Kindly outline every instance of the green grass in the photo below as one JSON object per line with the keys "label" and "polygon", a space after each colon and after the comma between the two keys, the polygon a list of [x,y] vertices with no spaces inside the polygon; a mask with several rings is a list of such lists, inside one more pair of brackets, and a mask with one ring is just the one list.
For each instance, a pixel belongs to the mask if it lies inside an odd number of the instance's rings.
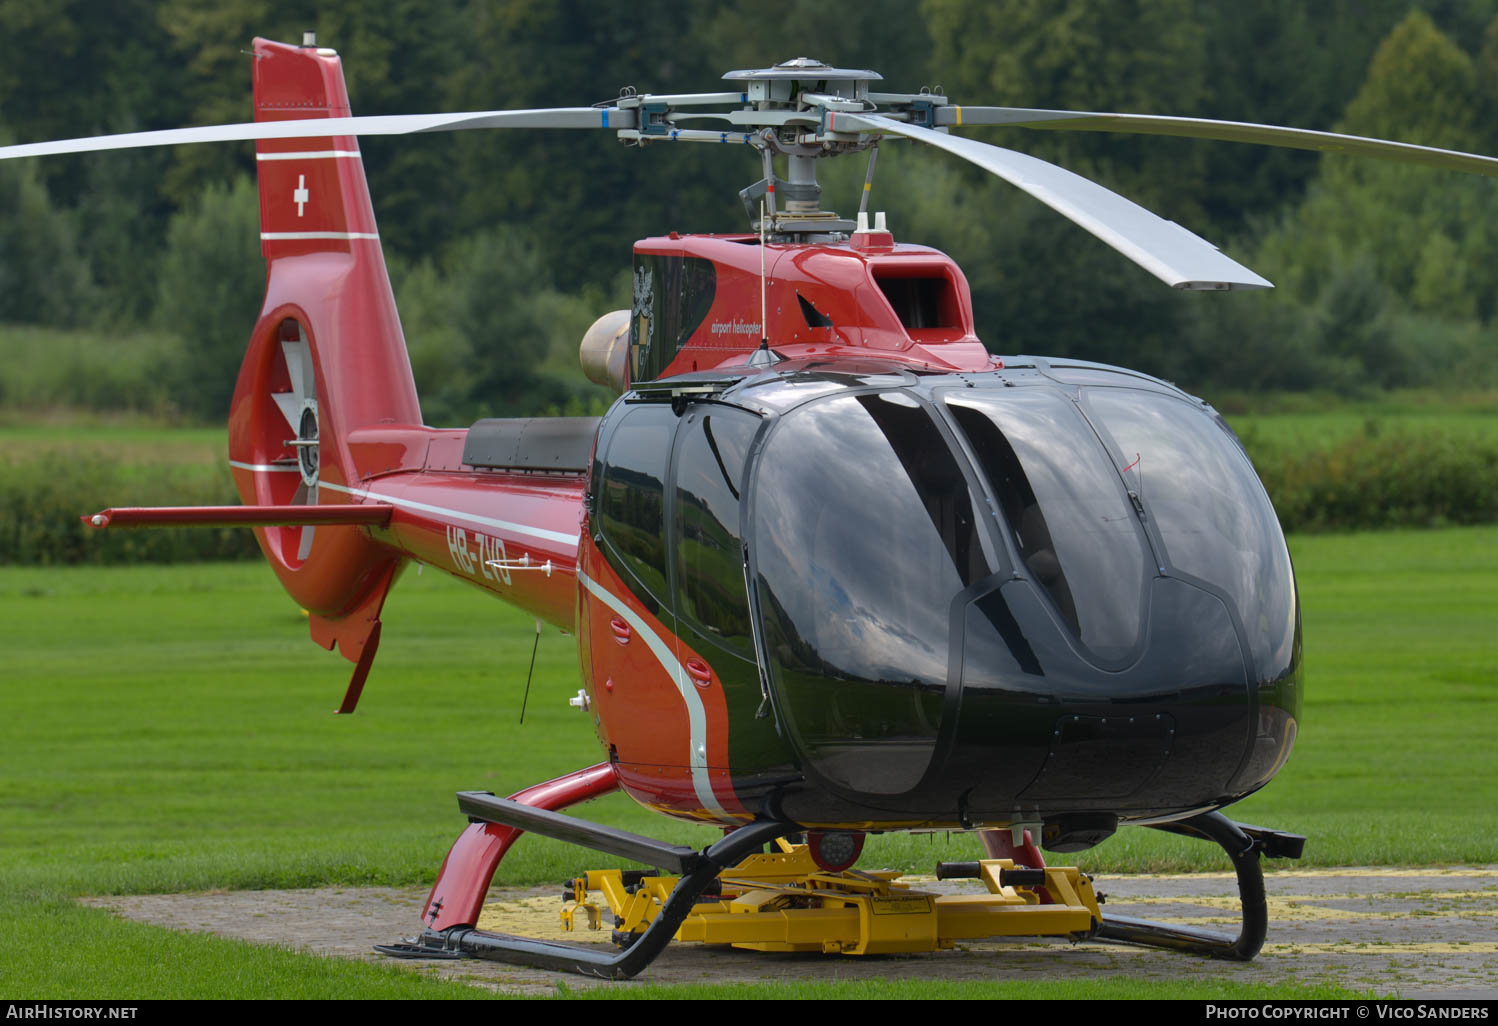
{"label": "green grass", "polygon": [[[55,475],[59,469],[78,464],[107,464],[116,476],[128,481],[139,481],[170,474],[186,481],[201,482],[228,478],[226,428],[176,428],[129,416],[101,416],[81,424],[68,421],[73,411],[54,411],[53,415],[32,417],[27,423],[7,422],[6,415],[0,412],[0,473],[23,473],[42,466]],[[89,501],[110,505],[113,497],[95,493]]]}
{"label": "green grass", "polygon": [[1227,391],[1209,391],[1202,393],[1214,406],[1235,423],[1245,418],[1335,414],[1362,417],[1446,416],[1450,415],[1492,417],[1498,409],[1498,391],[1491,389],[1418,388],[1414,389],[1370,390],[1366,395],[1353,397],[1327,392],[1266,392],[1238,393]]}
{"label": "green grass", "polygon": [[79,423],[76,411],[67,410],[38,415],[25,414],[24,422],[16,411],[0,412],[0,460],[10,463],[28,462],[43,455],[98,454],[128,464],[168,464],[217,465],[227,461],[227,430],[222,427],[168,427],[155,420],[129,416],[96,416]]}
{"label": "green grass", "polygon": [[[1307,700],[1301,742],[1287,769],[1263,793],[1240,805],[1241,816],[1304,829],[1315,837],[1313,844],[1345,862],[1492,862],[1498,854],[1498,529],[1483,528],[1424,532],[1367,533],[1291,539],[1305,610]],[[1313,863],[1326,858],[1312,851]]]}
{"label": "green grass", "polygon": [[1453,435],[1476,442],[1490,443],[1498,439],[1498,416],[1491,412],[1454,410],[1360,412],[1343,410],[1333,410],[1325,412],[1249,415],[1229,418],[1229,422],[1247,443],[1256,441],[1283,448],[1311,446],[1322,447],[1366,432],[1374,436],[1399,436],[1430,433]]}
{"label": "green grass", "polygon": [[1387,440],[1447,438],[1481,449],[1498,446],[1498,393],[1483,391],[1452,393],[1433,390],[1407,390],[1382,393],[1362,400],[1315,393],[1280,393],[1264,395],[1216,397],[1216,404],[1262,469],[1264,462],[1303,456],[1308,450],[1327,450],[1356,439],[1369,444]]}
{"label": "green grass", "polygon": [[80,425],[60,423],[47,416],[27,424],[7,424],[0,415],[0,566],[122,562],[134,563],[259,557],[252,535],[232,529],[174,528],[107,535],[83,526],[78,517],[110,507],[237,504],[239,500],[227,462],[226,429],[171,429],[130,417],[101,417]]}
{"label": "green grass", "polygon": [[1439,411],[1408,412],[1390,411],[1365,413],[1343,410],[1332,410],[1326,412],[1252,415],[1227,418],[1250,452],[1270,454],[1299,451],[1308,448],[1324,449],[1361,435],[1373,439],[1437,435],[1456,438],[1475,445],[1491,446],[1498,441],[1498,415],[1476,411]]}
{"label": "green grass", "polygon": [[[533,622],[435,572],[407,573],[388,602],[380,657],[355,717],[332,716],[351,665],[309,643],[304,618],[258,563],[169,567],[0,569],[0,645],[5,653],[0,724],[0,993],[45,996],[334,995],[425,984],[377,980],[370,968],[263,951],[126,924],[70,903],[71,895],[428,881],[462,823],[452,792],[476,786],[504,793],[601,758],[589,724],[565,703],[579,684],[574,640],[549,629],[543,638],[525,726],[517,724]],[[1241,819],[1307,833],[1307,864],[1498,862],[1498,634],[1498,527],[1292,538],[1304,600],[1308,696],[1298,749],[1280,778],[1234,810]],[[1090,872],[1224,867],[1220,852],[1148,830],[1127,830],[1076,860]],[[546,883],[594,866],[596,859],[559,843],[528,836],[506,860],[497,879],[506,884]],[[928,871],[936,860],[974,857],[977,847],[962,835],[874,838],[862,863]],[[581,810],[582,815],[683,843],[704,844],[713,832],[662,818],[613,795]],[[39,956],[39,943],[66,934],[67,954]],[[168,945],[183,973],[157,969]]]}
{"label": "green grass", "polygon": [[395,966],[302,954],[287,949],[167,930],[131,922],[98,910],[82,908],[63,894],[37,899],[0,898],[7,936],[0,940],[0,993],[10,1000],[147,999],[220,999],[228,996],[256,999],[441,999],[490,997],[491,992],[426,977]]}

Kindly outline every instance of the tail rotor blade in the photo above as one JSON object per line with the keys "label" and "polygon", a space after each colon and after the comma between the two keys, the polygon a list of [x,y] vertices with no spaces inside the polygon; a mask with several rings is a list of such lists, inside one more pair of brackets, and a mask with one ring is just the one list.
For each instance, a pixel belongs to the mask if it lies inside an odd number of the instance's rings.
{"label": "tail rotor blade", "polygon": [[[305,340],[299,336],[294,339],[281,339],[281,346],[291,383],[293,396],[299,406],[304,399],[316,397],[315,382],[315,375],[310,349]],[[297,421],[293,418],[293,428],[297,427]]]}
{"label": "tail rotor blade", "polygon": [[294,437],[299,429],[299,422],[302,406],[302,399],[295,390],[291,392],[279,393],[273,393],[272,396],[286,420]]}
{"label": "tail rotor blade", "polygon": [[[313,546],[316,528],[313,524],[300,527],[300,540],[297,559],[304,561],[310,556]],[[318,487],[314,485],[306,489],[305,505],[317,505]]]}

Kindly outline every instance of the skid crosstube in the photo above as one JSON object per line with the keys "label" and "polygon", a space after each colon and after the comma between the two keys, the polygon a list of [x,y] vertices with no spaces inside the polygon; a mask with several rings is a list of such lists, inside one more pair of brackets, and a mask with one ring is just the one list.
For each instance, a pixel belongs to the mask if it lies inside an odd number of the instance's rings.
{"label": "skid crosstube", "polygon": [[460,808],[473,819],[502,824],[680,872],[680,881],[645,932],[626,948],[612,954],[584,947],[487,932],[464,924],[441,931],[428,930],[403,944],[376,946],[383,954],[407,958],[447,958],[464,956],[613,979],[629,978],[640,972],[663,951],[693,908],[697,896],[716,880],[719,872],[738,863],[746,855],[787,834],[801,831],[797,824],[775,820],[759,820],[739,828],[700,852],[480,792],[459,792]]}
{"label": "skid crosstube", "polygon": [[1304,848],[1305,837],[1233,822],[1219,812],[1211,812],[1181,821],[1157,825],[1158,829],[1217,842],[1231,858],[1236,874],[1242,910],[1242,925],[1237,936],[1123,916],[1105,915],[1097,936],[1102,939],[1166,948],[1235,961],[1251,961],[1263,945],[1267,933],[1268,915],[1260,858],[1261,853],[1272,858],[1299,858]]}

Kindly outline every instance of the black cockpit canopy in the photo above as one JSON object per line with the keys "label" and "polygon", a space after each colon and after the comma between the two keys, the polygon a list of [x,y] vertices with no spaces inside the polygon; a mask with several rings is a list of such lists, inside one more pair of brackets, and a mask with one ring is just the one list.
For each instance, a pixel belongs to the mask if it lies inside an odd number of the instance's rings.
{"label": "black cockpit canopy", "polygon": [[[1286,757],[1298,714],[1299,618],[1289,554],[1271,506],[1237,439],[1207,406],[1156,380],[1099,366],[1057,367],[1039,362],[988,374],[834,373],[784,367],[687,402],[624,402],[606,419],[594,484],[603,551],[649,602],[735,644],[740,655],[761,664],[778,721],[808,775],[836,792],[903,807],[952,790],[948,776],[1003,766],[1003,782],[971,788],[970,801],[996,807],[1035,797],[1068,809],[1111,787],[1113,807],[1137,800],[1140,816],[1244,794],[1265,782]],[[1194,780],[1172,778],[1167,764],[1192,751]],[[1108,765],[1107,751],[1130,753],[1131,770]],[[1137,712],[1125,728],[1100,726],[1120,711]]]}

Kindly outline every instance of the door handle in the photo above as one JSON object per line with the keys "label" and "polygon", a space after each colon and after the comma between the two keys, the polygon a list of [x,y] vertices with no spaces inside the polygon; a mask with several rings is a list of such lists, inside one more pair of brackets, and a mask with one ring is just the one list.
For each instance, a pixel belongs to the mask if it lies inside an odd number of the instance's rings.
{"label": "door handle", "polygon": [[704,688],[710,685],[712,680],[712,670],[705,662],[694,657],[686,661],[685,666],[689,675],[698,687]]}
{"label": "door handle", "polygon": [[610,626],[615,638],[616,642],[622,645],[629,643],[633,633],[632,629],[627,622],[620,618],[616,617],[610,620]]}

